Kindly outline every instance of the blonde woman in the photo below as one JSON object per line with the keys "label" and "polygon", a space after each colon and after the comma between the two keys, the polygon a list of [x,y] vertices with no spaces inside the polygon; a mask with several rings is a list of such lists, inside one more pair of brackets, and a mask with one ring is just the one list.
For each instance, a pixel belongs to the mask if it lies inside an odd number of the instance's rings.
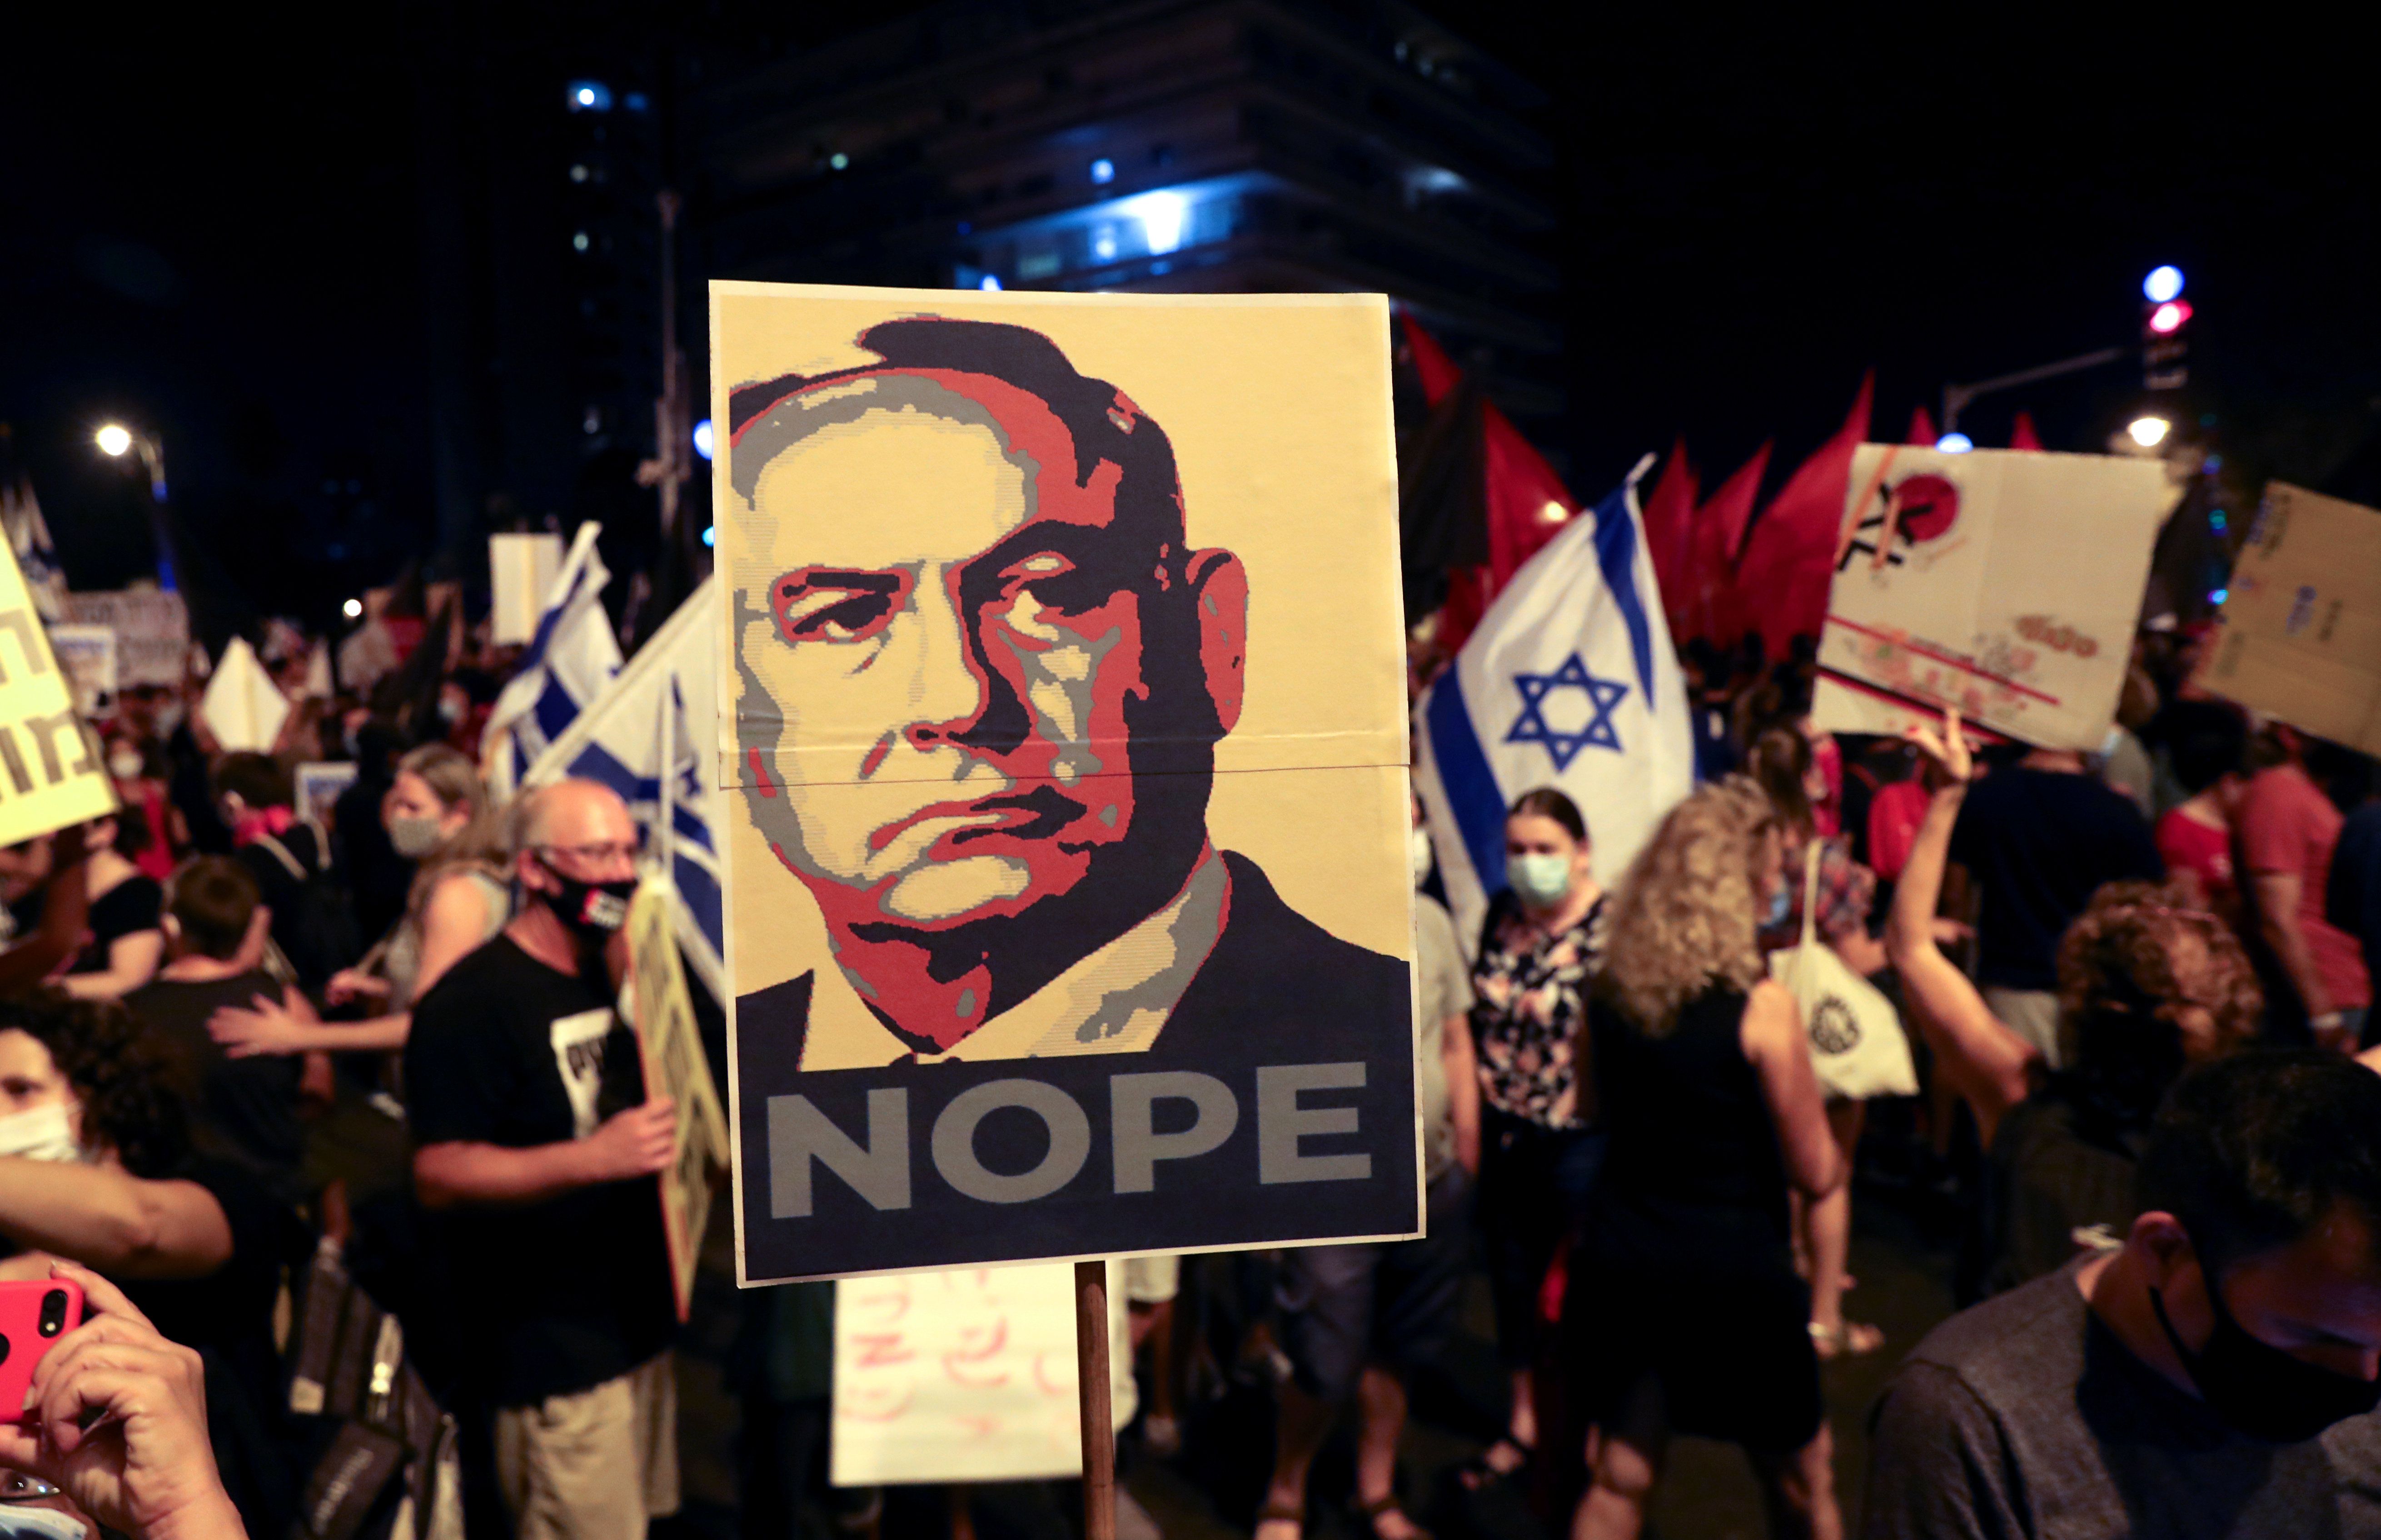
{"label": "blonde woman", "polygon": [[410,1008],[453,964],[494,936],[510,920],[511,894],[503,862],[501,829],[470,759],[445,744],[429,744],[403,757],[381,812],[397,852],[420,862],[404,915],[379,949],[377,970],[346,969],[332,978],[324,996],[331,1005],[369,998],[390,1008],[363,1021],[324,1023],[302,996],[291,990],[280,1004],[261,996],[248,1008],[222,1007],[210,1021],[210,1032],[234,1057],[328,1050],[393,1050],[402,1048],[410,1032]]}
{"label": "blonde woman", "polygon": [[1625,1540],[1639,1534],[1670,1433],[1690,1433],[1743,1445],[1764,1482],[1773,1534],[1833,1539],[1840,1534],[1806,1285],[1794,1270],[1789,1191],[1821,1201],[1846,1179],[1791,994],[1767,979],[1756,929],[1785,892],[1786,832],[1771,801],[1749,778],[1733,777],[1703,788],[1667,816],[1616,897],[1581,1056],[1592,1057],[1609,1143],[1566,1312],[1582,1413],[1603,1430],[1590,1488],[1575,1519],[1575,1540]]}

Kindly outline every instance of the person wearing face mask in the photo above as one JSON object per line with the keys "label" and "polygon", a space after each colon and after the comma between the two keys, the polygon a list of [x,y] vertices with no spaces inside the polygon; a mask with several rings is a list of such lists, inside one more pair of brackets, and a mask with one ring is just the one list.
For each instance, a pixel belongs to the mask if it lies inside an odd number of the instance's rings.
{"label": "person wearing face mask", "polygon": [[2245,1053],[2199,1067],[2178,1082],[2150,1132],[2137,1178],[2138,1212],[2117,1250],[2089,1256],[1945,1322],[1923,1340],[1890,1383],[1875,1412],[1863,1534],[1869,1540],[2049,1534],[2084,1540],[2145,1535],[2381,1536],[2381,1077],[2331,1053],[2297,1051]]}
{"label": "person wearing face mask", "polygon": [[635,877],[636,827],[617,794],[594,782],[566,780],[529,792],[514,809],[518,874],[526,901],[499,935],[456,964],[416,1005],[404,1063],[419,1202],[439,1220],[457,1277],[481,1279],[461,1321],[471,1383],[457,1387],[459,1400],[492,1421],[496,1481],[520,1540],[556,1536],[641,1538],[649,1518],[676,1510],[675,1382],[668,1349],[676,1320],[655,1175],[674,1158],[674,1114],[666,1098],[646,1098],[635,1041],[614,1009],[627,944],[621,931]]}
{"label": "person wearing face mask", "polygon": [[327,1023],[318,1018],[301,994],[262,995],[246,1005],[226,1004],[209,1023],[218,1041],[235,1055],[400,1049],[410,1029],[410,1007],[458,960],[494,937],[512,916],[511,892],[502,862],[502,833],[473,764],[445,744],[429,744],[406,754],[381,805],[383,825],[397,853],[417,865],[404,912],[368,967],[344,969],[331,977],[324,994],[331,1006],[361,1000],[390,1008],[362,1021]]}
{"label": "person wearing face mask", "polygon": [[177,853],[189,846],[189,835],[179,813],[169,802],[164,776],[164,760],[153,745],[145,750],[139,739],[118,733],[106,741],[107,766],[123,809],[118,817],[126,822],[130,837],[118,843],[143,874],[161,884],[170,876],[177,862]]}
{"label": "person wearing face mask", "polygon": [[243,1166],[191,1148],[183,1110],[132,1017],[115,1002],[75,1002],[55,991],[0,996],[0,1242],[14,1253],[0,1263],[0,1277],[44,1279],[55,1258],[80,1264],[114,1280],[160,1330],[199,1351],[206,1361],[209,1424],[225,1483],[261,1534],[287,1533],[298,1495],[292,1469],[270,1429],[281,1389],[273,1315],[283,1268],[306,1257],[312,1241],[295,1214]]}
{"label": "person wearing face mask", "polygon": [[1467,1467],[1462,1479],[1473,1487],[1518,1473],[1533,1454],[1537,1437],[1532,1367],[1539,1348],[1537,1297],[1558,1246],[1582,1215],[1601,1160],[1602,1135],[1594,1130],[1594,1097],[1573,1056],[1587,989],[1604,954],[1604,896],[1592,873],[1592,849],[1585,822],[1569,796],[1550,787],[1527,792],[1513,804],[1506,822],[1506,873],[1510,887],[1491,901],[1471,980],[1476,1001],[1469,1016],[1481,1099],[1480,1167],[1476,1210],[1492,1281],[1499,1355],[1510,1377],[1511,1399],[1507,1432]]}
{"label": "person wearing face mask", "polygon": [[1794,996],[1768,976],[1755,925],[1788,882],[1783,854],[1790,836],[1760,787],[1740,775],[1701,788],[1665,817],[1613,901],[1605,967],[1593,990],[1585,1033],[1610,1143],[1583,1240],[1569,1277],[1565,1349],[1576,1410],[1601,1430],[1590,1488],[1574,1519],[1573,1540],[1621,1540],[1640,1534],[1669,1438],[1682,1431],[1745,1448],[1764,1489],[1773,1535],[1840,1535],[1807,1285],[1792,1264],[1789,1192],[1821,1203],[1848,1179],[1847,1165],[1831,1133]]}

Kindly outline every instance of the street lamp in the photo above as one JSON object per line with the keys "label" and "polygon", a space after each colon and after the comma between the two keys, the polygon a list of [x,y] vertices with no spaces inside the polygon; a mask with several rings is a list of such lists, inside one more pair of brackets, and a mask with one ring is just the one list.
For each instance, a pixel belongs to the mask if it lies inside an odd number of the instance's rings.
{"label": "street lamp", "polygon": [[2173,426],[2167,419],[2154,415],[2145,415],[2132,421],[2127,427],[2127,433],[2135,444],[2145,449],[2155,448],[2164,441]]}
{"label": "street lamp", "polygon": [[136,449],[149,474],[153,500],[161,505],[166,501],[167,490],[161,446],[153,437],[134,432],[121,423],[111,422],[99,428],[94,434],[94,443],[103,453],[115,459]]}

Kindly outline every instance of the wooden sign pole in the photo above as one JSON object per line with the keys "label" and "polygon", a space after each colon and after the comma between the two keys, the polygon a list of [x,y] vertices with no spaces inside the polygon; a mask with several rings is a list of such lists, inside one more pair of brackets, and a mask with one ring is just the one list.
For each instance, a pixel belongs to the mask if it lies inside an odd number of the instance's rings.
{"label": "wooden sign pole", "polygon": [[1077,1262],[1074,1276],[1085,1540],[1115,1540],[1115,1449],[1109,1357],[1110,1337],[1107,1273],[1104,1260]]}

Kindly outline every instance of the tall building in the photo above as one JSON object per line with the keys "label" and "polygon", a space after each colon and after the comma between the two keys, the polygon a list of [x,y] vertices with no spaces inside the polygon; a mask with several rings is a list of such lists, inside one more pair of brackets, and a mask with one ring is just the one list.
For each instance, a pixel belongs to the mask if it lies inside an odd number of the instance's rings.
{"label": "tall building", "polygon": [[1398,0],[959,0],[789,57],[721,71],[684,102],[697,273],[764,280],[1075,291],[1385,291],[1411,308],[1459,358],[1476,361],[1496,398],[1526,422],[1549,426],[1561,409],[1552,214],[1539,184],[1551,168],[1548,144],[1525,120],[1544,97],[1512,72]]}

